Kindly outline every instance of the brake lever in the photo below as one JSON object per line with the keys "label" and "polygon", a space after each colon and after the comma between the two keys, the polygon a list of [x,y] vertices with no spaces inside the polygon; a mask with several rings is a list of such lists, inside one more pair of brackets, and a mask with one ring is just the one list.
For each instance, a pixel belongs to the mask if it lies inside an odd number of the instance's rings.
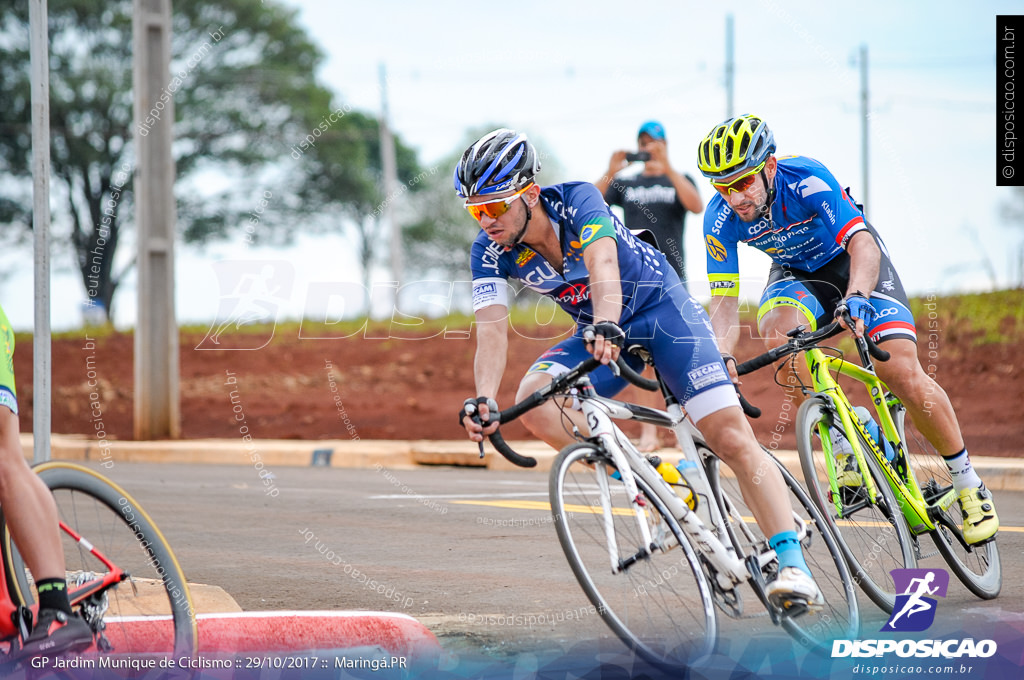
{"label": "brake lever", "polygon": [[[485,459],[485,453],[483,441],[482,439],[478,442],[479,454],[479,459]],[[471,417],[474,422],[482,427],[485,427],[479,416],[478,412],[471,416]]]}

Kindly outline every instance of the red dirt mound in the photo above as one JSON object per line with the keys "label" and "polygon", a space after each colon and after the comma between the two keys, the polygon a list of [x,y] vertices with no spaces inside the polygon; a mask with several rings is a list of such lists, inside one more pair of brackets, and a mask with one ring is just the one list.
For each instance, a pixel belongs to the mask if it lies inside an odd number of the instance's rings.
{"label": "red dirt mound", "polygon": [[[213,345],[200,334],[182,334],[180,344],[182,432],[185,438],[237,437],[242,419],[257,438],[334,439],[454,439],[462,436],[455,417],[464,399],[475,394],[472,372],[475,340],[464,330],[388,338],[389,332],[363,331],[341,339],[309,339],[278,328],[272,339],[249,334],[224,338],[223,345]],[[987,344],[983,350],[972,349],[973,338],[966,334],[943,336],[941,350],[929,359],[927,347],[920,347],[922,359],[951,397],[971,451],[978,455],[1015,456],[1020,454],[1020,426],[1024,419],[1024,381],[1018,346]],[[133,336],[112,332],[95,339],[84,336],[58,339],[53,342],[53,431],[61,433],[103,434],[113,439],[132,439],[133,381]],[[753,425],[761,442],[793,449],[792,409],[782,409],[783,393],[774,384],[770,368],[744,378],[744,394],[765,412]],[[523,333],[511,332],[507,375],[499,395],[499,405],[511,404],[519,377],[542,351],[555,341],[529,338]],[[32,342],[19,339],[15,359],[23,432],[32,430]],[[736,354],[742,358],[757,354],[762,347],[746,333]],[[512,423],[504,431],[508,438],[526,438],[525,429]]]}

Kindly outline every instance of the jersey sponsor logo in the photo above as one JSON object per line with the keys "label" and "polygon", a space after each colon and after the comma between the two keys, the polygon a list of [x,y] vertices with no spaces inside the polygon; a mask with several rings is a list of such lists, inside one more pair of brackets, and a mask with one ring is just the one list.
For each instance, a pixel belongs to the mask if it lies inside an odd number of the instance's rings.
{"label": "jersey sponsor logo", "polygon": [[560,302],[574,305],[578,305],[590,299],[590,294],[589,287],[585,284],[573,284],[565,288],[557,295],[556,300]]}
{"label": "jersey sponsor logo", "polygon": [[725,224],[725,222],[732,213],[731,208],[727,205],[723,205],[723,209],[717,214],[712,231],[715,235],[720,235],[721,231]]}
{"label": "jersey sponsor logo", "polygon": [[687,373],[692,389],[696,391],[713,384],[728,379],[722,363],[719,361],[704,365],[692,370]]}
{"label": "jersey sponsor logo", "polygon": [[745,241],[750,241],[755,240],[763,235],[763,232],[770,230],[772,226],[769,220],[763,218],[757,222],[751,224],[746,229],[746,236]]}
{"label": "jersey sponsor logo", "polygon": [[538,288],[542,287],[544,283],[558,277],[557,271],[556,273],[549,263],[544,262],[542,266],[538,266],[532,271],[526,273],[522,278],[523,282],[529,286],[534,288]]}
{"label": "jersey sponsor logo", "polygon": [[516,266],[522,267],[535,257],[537,253],[531,249],[527,248],[518,254],[516,260]]}
{"label": "jersey sponsor logo", "polygon": [[718,262],[724,262],[727,257],[726,249],[716,237],[710,234],[706,236],[707,251],[710,257]]}
{"label": "jersey sponsor logo", "polygon": [[710,286],[711,290],[722,289],[726,290],[735,288],[737,286],[736,282],[732,281],[711,281]]}
{"label": "jersey sponsor logo", "polygon": [[575,206],[565,204],[562,200],[559,199],[548,202],[548,204],[555,213],[563,220],[569,217],[575,217],[577,210]]}
{"label": "jersey sponsor logo", "polygon": [[473,287],[473,306],[478,307],[484,303],[490,302],[497,299],[497,284],[489,282],[487,283],[476,283]]}
{"label": "jersey sponsor logo", "polygon": [[582,261],[583,245],[578,241],[570,241],[568,250],[564,253],[563,257],[565,263],[572,263]]}
{"label": "jersey sponsor logo", "polygon": [[481,267],[492,270],[496,275],[499,271],[499,257],[504,251],[503,247],[491,241],[485,249],[481,259]]}
{"label": "jersey sponsor logo", "polygon": [[823,191],[832,191],[827,183],[819,177],[814,176],[810,176],[799,182],[795,182],[788,185],[788,188],[798,192],[802,198]]}
{"label": "jersey sponsor logo", "polygon": [[823,201],[821,206],[829,220],[832,225],[836,225],[836,220],[835,215],[831,208],[826,201]]}
{"label": "jersey sponsor logo", "polygon": [[[791,226],[782,231],[770,233],[764,236],[764,241],[779,244],[785,244],[788,240],[808,234],[813,225],[802,222]],[[764,252],[769,253],[775,252],[773,248],[764,249]],[[792,226],[799,226],[799,228],[792,228]]]}
{"label": "jersey sponsor logo", "polygon": [[875,313],[875,319],[879,319],[884,318],[891,315],[898,314],[900,310],[895,307],[890,307]]}

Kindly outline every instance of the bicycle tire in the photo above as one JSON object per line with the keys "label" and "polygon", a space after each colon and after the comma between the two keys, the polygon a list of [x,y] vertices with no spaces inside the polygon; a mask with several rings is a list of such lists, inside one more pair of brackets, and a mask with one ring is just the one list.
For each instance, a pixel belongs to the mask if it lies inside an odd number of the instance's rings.
{"label": "bicycle tire", "polygon": [[[106,589],[102,603],[90,602],[98,607],[87,618],[102,619],[101,623],[91,622],[96,631],[100,626],[113,648],[104,651],[173,652],[175,658],[195,656],[197,630],[194,608],[186,579],[167,541],[152,520],[135,500],[114,482],[85,467],[65,462],[47,462],[33,468],[53,494],[57,504],[59,519],[116,565],[131,575],[131,581]],[[18,605],[32,606],[35,601],[32,579],[4,523],[1,550],[12,600]],[[77,577],[107,573],[107,568],[81,543],[62,530],[60,531],[70,595]],[[124,620],[136,616],[158,617],[141,639]]]}
{"label": "bicycle tire", "polygon": [[[937,528],[931,532],[931,538],[950,569],[969,590],[981,599],[992,599],[998,596],[1001,589],[1001,563],[997,543],[994,539],[982,545],[964,548],[960,541],[963,520],[959,503],[955,501],[944,513],[935,508],[932,520]],[[935,489],[948,489],[953,486],[951,476],[947,467],[939,454],[919,432],[906,433],[900,416],[896,420],[898,430],[909,454],[908,460],[927,502]],[[955,527],[952,531],[945,522]],[[936,521],[944,515],[944,521]]]}
{"label": "bicycle tire", "polygon": [[[806,647],[822,653],[830,653],[835,639],[856,639],[860,629],[859,608],[853,576],[831,527],[796,479],[769,451],[765,452],[780,472],[789,491],[790,504],[798,519],[808,527],[808,533],[802,544],[804,557],[824,598],[824,610],[793,616],[782,614],[781,625],[795,639]],[[744,502],[735,476],[722,474],[717,456],[707,467],[709,481],[715,494],[720,500],[720,509],[726,522],[727,531],[739,555],[757,554],[767,549],[768,539],[758,527],[749,508]],[[778,563],[774,560],[762,570],[767,584],[777,575]],[[739,518],[744,527],[734,526]]]}
{"label": "bicycle tire", "polygon": [[[642,479],[637,478],[638,487],[647,504],[654,542],[667,539],[670,533],[676,544],[664,552],[657,550],[635,561],[625,569],[613,574],[604,526],[604,516],[597,476],[605,464],[604,473],[614,469],[610,460],[592,443],[577,443],[564,448],[557,457],[551,472],[549,487],[553,518],[560,543],[577,580],[603,620],[630,649],[657,666],[677,668],[692,665],[712,652],[717,638],[717,617],[710,590],[692,546],[661,500]],[[621,482],[607,476],[612,506],[612,519],[620,560],[641,553],[642,543],[635,514]]]}
{"label": "bicycle tire", "polygon": [[[811,397],[802,404],[796,417],[797,445],[804,477],[811,498],[829,523],[860,588],[878,606],[887,613],[892,613],[898,593],[891,571],[895,569],[915,568],[917,564],[915,541],[896,497],[877,462],[868,451],[868,446],[858,431],[857,436],[877,492],[875,503],[868,503],[865,486],[840,488],[844,513],[842,517],[833,502],[819,426],[826,430],[839,419],[830,405],[821,397]],[[864,471],[859,469],[858,473],[863,480]],[[848,512],[851,506],[859,509]]]}

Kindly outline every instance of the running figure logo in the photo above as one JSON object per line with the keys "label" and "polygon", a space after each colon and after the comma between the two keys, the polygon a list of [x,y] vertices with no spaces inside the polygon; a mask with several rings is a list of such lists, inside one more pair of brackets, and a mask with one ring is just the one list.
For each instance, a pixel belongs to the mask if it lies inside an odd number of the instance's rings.
{"label": "running figure logo", "polygon": [[[290,300],[295,276],[294,266],[290,262],[282,260],[262,260],[252,261],[231,260],[218,262],[213,265],[221,290],[217,316],[203,340],[197,345],[196,350],[255,350],[266,346],[273,337],[279,315]],[[245,325],[263,324],[267,328],[258,332],[240,332]]]}
{"label": "running figure logo", "polygon": [[891,572],[898,592],[904,593],[896,596],[893,615],[881,630],[886,631],[917,632],[926,630],[934,622],[937,600],[928,596],[946,597],[949,579],[948,573],[940,569],[898,569]]}

